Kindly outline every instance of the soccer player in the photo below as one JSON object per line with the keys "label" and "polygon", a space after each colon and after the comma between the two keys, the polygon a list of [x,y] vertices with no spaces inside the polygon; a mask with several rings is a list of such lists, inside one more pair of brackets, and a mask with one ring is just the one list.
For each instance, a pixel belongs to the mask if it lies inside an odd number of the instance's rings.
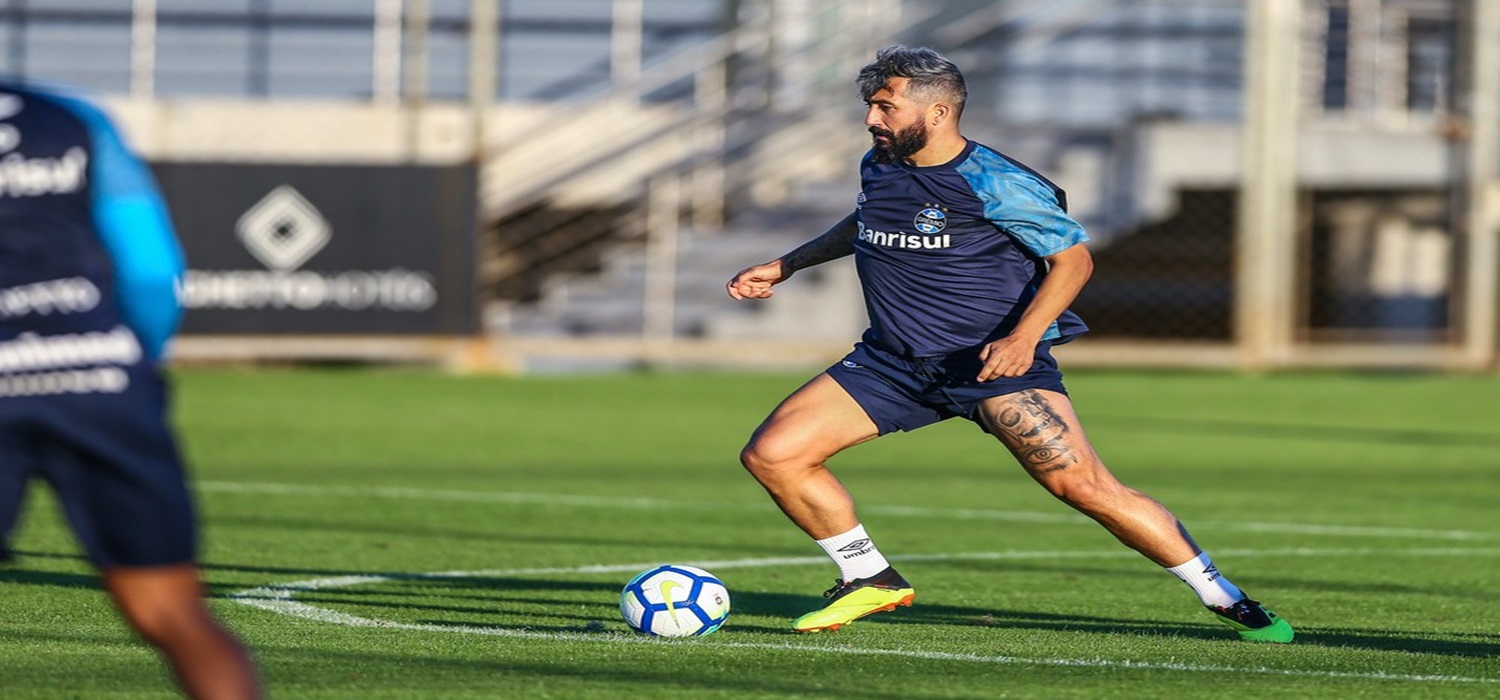
{"label": "soccer player", "polygon": [[819,544],[841,570],[826,607],[799,617],[792,626],[799,632],[834,630],[864,616],[912,604],[915,590],[890,564],[857,518],[852,498],[824,463],[844,449],[895,431],[909,431],[956,416],[970,419],[1005,445],[1033,479],[1062,501],[1098,522],[1122,542],[1186,582],[1209,610],[1246,640],[1290,643],[1293,628],[1225,578],[1172,514],[1158,502],[1118,481],[1100,460],[1079,423],[1050,350],[1088,330],[1068,307],[1092,274],[1084,229],[1067,215],[1064,192],[1035,171],[961,134],[959,122],[968,92],[959,68],[930,48],[884,47],[857,76],[873,146],[860,163],[861,187],[852,213],[819,236],[781,257],[740,271],[726,285],[733,299],[767,299],[776,285],[802,269],[853,254],[871,324],[851,353],[787,397],[753,433],[740,459],[788,517]]}
{"label": "soccer player", "polygon": [[145,164],[128,151],[114,127],[98,108],[61,90],[0,82],[0,556],[19,514],[25,483],[35,476],[50,483],[90,562],[100,571],[104,587],[132,629],[161,652],[182,688],[190,698],[259,698],[259,675],[245,648],[208,610],[196,561],[196,524],[177,445],[166,418],[167,390],[156,366],[180,315],[175,286],[184,264],[164,203]]}

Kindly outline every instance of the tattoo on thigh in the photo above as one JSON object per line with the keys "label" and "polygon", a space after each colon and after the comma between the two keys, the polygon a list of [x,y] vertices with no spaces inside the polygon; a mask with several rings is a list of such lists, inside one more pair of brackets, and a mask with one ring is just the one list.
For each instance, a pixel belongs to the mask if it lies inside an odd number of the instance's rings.
{"label": "tattoo on thigh", "polygon": [[1015,394],[992,415],[985,411],[985,417],[990,431],[1010,448],[1025,469],[1036,476],[1064,470],[1078,463],[1078,456],[1067,446],[1069,429],[1066,421],[1055,410],[1044,395],[1034,390],[1025,390]]}

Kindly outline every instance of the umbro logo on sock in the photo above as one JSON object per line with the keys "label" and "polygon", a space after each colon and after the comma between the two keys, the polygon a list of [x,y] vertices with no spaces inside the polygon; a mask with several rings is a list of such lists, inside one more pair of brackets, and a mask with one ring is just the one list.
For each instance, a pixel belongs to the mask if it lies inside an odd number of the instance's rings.
{"label": "umbro logo on sock", "polygon": [[838,549],[839,552],[853,552],[867,547],[870,543],[870,539],[860,539]]}

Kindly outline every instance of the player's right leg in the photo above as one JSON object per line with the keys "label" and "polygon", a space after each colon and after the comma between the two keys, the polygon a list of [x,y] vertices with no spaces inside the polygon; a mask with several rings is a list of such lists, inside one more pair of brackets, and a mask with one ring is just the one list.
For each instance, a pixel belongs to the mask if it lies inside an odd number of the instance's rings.
{"label": "player's right leg", "polygon": [[799,632],[833,631],[863,616],[911,604],[915,591],[885,561],[863,530],[857,518],[853,500],[836,477],[826,468],[826,461],[844,449],[877,437],[881,432],[859,404],[841,385],[825,373],[816,377],[783,401],[754,433],[741,453],[741,462],[791,520],[823,547],[840,567],[840,580],[824,595],[831,599],[825,607],[802,616],[792,625]]}
{"label": "player's right leg", "polygon": [[259,679],[249,654],[234,635],[221,625],[205,605],[198,569],[191,564],[153,567],[112,567],[102,570],[104,585],[127,622],[141,637],[161,651],[186,694],[195,699],[251,699],[261,697]]}
{"label": "player's right leg", "polygon": [[741,463],[767,491],[786,515],[813,539],[825,539],[858,526],[853,500],[838,480],[825,466],[827,460],[844,449],[877,437],[878,429],[855,400],[826,373],[817,376],[785,399],[755,431],[740,455]]}

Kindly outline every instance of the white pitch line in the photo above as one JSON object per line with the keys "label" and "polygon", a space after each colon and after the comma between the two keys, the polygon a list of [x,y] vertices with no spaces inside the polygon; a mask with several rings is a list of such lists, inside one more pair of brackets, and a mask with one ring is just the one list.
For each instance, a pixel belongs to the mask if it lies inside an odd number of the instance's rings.
{"label": "white pitch line", "polygon": [[[630,498],[519,492],[470,491],[380,487],[353,487],[266,483],[199,481],[195,487],[201,491],[220,493],[249,493],[307,497],[323,496],[541,505],[592,508],[614,508],[634,510],[704,510],[711,511],[738,510],[766,512],[774,509],[767,503],[718,503],[635,497]],[[1431,539],[1459,541],[1492,541],[1500,539],[1500,533],[1458,530],[1327,525],[1295,523],[1193,521],[1193,526],[1253,532],[1272,532],[1318,536]],[[1094,521],[1074,513],[1048,513],[1000,510],[932,508],[891,505],[864,505],[859,509],[866,514],[944,519],[1087,525],[1094,525]]]}
{"label": "white pitch line", "polygon": [[[617,573],[635,572],[656,565],[648,562],[631,564],[377,575],[352,575],[269,585],[235,592],[228,597],[235,602],[281,614],[314,621],[356,627],[372,627],[424,632],[457,633],[532,640],[671,645],[685,641],[615,633],[550,632],[468,625],[440,625],[397,622],[360,617],[295,601],[295,594],[325,589],[423,579]],[[1203,673],[1236,673],[1279,676],[1440,683],[1498,684],[1500,678],[1334,671],[1219,666],[1090,658],[1032,658],[906,649],[865,648],[844,646],[828,647],[791,643],[696,641],[704,646],[867,656],[882,656],[1001,665],[1110,668],[1114,669]],[[1129,554],[1114,552],[991,552],[921,555],[890,558],[904,560],[1089,558]],[[790,557],[713,561],[684,562],[711,570],[820,564],[827,562],[826,557]],[[1389,557],[1390,550],[1336,549],[1295,549],[1291,550],[1244,550],[1236,555],[1313,556],[1326,557],[1377,553]],[[1497,555],[1500,549],[1454,549],[1446,553],[1455,556]],[[1411,554],[1434,555],[1442,550],[1411,550]]]}

